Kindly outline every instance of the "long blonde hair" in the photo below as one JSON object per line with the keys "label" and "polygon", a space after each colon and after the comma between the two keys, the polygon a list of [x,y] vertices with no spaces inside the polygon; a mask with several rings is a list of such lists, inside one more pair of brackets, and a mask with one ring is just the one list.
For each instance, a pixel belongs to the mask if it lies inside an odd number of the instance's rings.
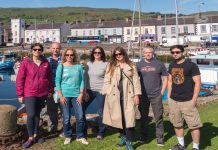
{"label": "long blonde hair", "polygon": [[68,48],[62,52],[62,63],[64,63],[68,60],[66,60],[66,56],[65,56],[67,52],[68,51],[72,51],[74,55],[73,60],[74,63],[78,63],[78,58],[76,50],[73,48]]}

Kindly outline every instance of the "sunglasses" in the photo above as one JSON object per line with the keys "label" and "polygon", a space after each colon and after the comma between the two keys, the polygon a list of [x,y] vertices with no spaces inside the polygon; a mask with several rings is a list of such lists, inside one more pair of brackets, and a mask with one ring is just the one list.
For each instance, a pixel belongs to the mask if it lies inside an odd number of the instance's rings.
{"label": "sunglasses", "polygon": [[65,56],[74,56],[74,54],[65,54]]}
{"label": "sunglasses", "polygon": [[117,57],[118,56],[122,56],[124,54],[120,53],[116,53],[115,56]]}
{"label": "sunglasses", "polygon": [[181,54],[181,51],[172,51],[171,54]]}
{"label": "sunglasses", "polygon": [[35,49],[34,47],[33,51],[40,51],[41,53],[42,49]]}
{"label": "sunglasses", "polygon": [[94,54],[101,54],[101,52],[94,52]]}

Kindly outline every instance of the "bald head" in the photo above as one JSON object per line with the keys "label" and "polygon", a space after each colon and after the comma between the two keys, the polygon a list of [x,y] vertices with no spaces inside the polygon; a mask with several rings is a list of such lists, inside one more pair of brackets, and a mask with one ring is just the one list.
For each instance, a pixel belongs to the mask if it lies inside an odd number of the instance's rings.
{"label": "bald head", "polygon": [[53,42],[51,45],[52,55],[57,57],[58,56],[59,56],[61,48],[61,44],[57,42]]}

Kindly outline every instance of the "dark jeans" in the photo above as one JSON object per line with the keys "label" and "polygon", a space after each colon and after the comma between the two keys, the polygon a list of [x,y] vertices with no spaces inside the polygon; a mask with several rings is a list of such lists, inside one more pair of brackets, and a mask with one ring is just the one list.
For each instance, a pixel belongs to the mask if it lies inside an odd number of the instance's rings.
{"label": "dark jeans", "polygon": [[83,103],[84,112],[85,112],[89,105],[95,100],[96,100],[98,109],[98,116],[99,114],[98,120],[98,124],[99,128],[97,134],[98,135],[103,136],[105,131],[105,126],[102,121],[104,105],[105,100],[105,96],[101,94],[101,93],[97,91],[87,90],[88,93],[90,97],[89,101]]}
{"label": "dark jeans", "polygon": [[122,120],[123,129],[119,129],[120,135],[122,136],[126,136],[126,141],[129,142],[133,142],[134,134],[134,128],[126,128],[125,118],[124,111],[123,100],[120,101],[121,106]]}
{"label": "dark jeans", "polygon": [[58,103],[55,103],[53,97],[53,96],[49,97],[48,97],[46,101],[47,109],[48,117],[49,115],[48,126],[49,128],[57,130],[58,122]]}
{"label": "dark jeans", "polygon": [[67,102],[65,103],[67,104],[60,104],[61,110],[62,108],[63,124],[63,129],[65,137],[67,137],[71,138],[72,136],[72,127],[70,121],[72,113],[71,110],[73,108],[75,113],[76,121],[76,134],[77,138],[82,138],[86,136],[84,136],[85,120],[83,112],[82,105],[79,105],[76,100],[78,99],[75,97],[66,97]]}
{"label": "dark jeans", "polygon": [[163,140],[164,129],[163,120],[163,111],[162,96],[160,95],[154,98],[150,98],[140,97],[139,108],[139,110],[141,114],[141,129],[142,135],[145,139],[147,137],[148,133],[148,129],[149,119],[150,118],[148,118],[150,103],[153,111],[156,124],[156,138],[159,140]]}
{"label": "dark jeans", "polygon": [[27,117],[27,129],[29,137],[33,137],[34,134],[36,134],[37,136],[38,130],[40,117],[40,113],[42,109],[45,105],[45,101],[47,97],[45,96],[41,97],[24,97],[24,102],[26,107]]}

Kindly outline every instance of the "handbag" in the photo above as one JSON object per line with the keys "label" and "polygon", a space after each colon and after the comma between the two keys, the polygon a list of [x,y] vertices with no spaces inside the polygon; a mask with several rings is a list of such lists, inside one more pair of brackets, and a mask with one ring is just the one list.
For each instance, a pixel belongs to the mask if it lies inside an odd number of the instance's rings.
{"label": "handbag", "polygon": [[[55,86],[54,91],[53,98],[55,103],[58,103],[60,99],[59,94],[58,96],[58,91]],[[62,82],[63,66],[63,64],[60,66],[62,66],[61,73],[61,78],[60,82]]]}

